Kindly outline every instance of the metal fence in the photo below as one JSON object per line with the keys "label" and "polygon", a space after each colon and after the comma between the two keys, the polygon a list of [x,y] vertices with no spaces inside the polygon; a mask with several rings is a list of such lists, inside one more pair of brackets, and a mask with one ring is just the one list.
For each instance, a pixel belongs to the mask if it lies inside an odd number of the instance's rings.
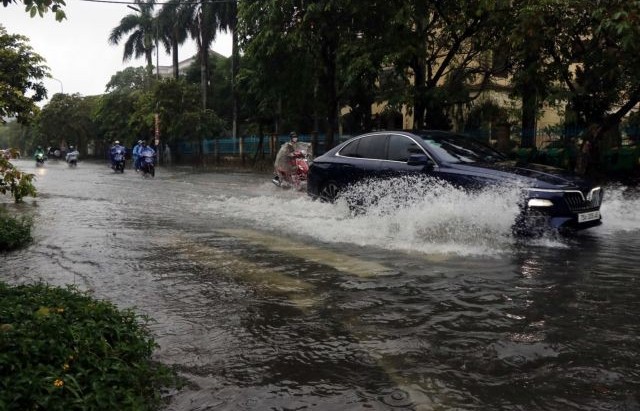
{"label": "metal fence", "polygon": [[[275,155],[282,144],[289,140],[288,134],[286,135],[265,135],[262,142],[262,147],[260,147],[260,137],[253,135],[235,139],[230,137],[211,138],[203,140],[201,154],[208,156],[235,156],[240,154],[240,145],[242,140],[244,155],[262,154],[266,156]],[[536,148],[541,148],[555,141],[560,141],[563,137],[559,130],[536,130],[534,141]],[[172,149],[177,149],[177,155],[188,157],[197,155],[200,151],[198,147],[199,143],[182,141],[177,143]],[[465,131],[464,133],[490,143],[495,142],[495,134],[488,130],[476,130],[474,131]],[[317,134],[316,139],[316,156],[325,152],[325,134]],[[515,146],[520,144],[520,130],[510,130],[509,139]],[[314,136],[310,134],[299,134],[299,142],[312,142]],[[352,135],[335,136],[334,144],[338,144],[349,139]],[[580,134],[582,130],[564,130],[570,138],[574,138]]]}
{"label": "metal fence", "polygon": [[[246,136],[242,137],[243,152],[248,155],[253,155],[257,153],[267,155],[275,155],[283,143],[289,141],[289,135],[265,135],[262,141],[262,147],[260,147],[260,136]],[[219,138],[205,139],[202,143],[202,155],[229,156],[239,155],[240,151],[241,138]],[[192,156],[198,154],[199,142],[179,142],[177,145],[178,154],[184,156]],[[325,134],[317,134],[316,139],[317,145],[316,154],[322,154],[325,150]],[[299,142],[304,142],[311,143],[314,137],[309,134],[298,134]],[[350,135],[343,135],[335,139],[334,143],[337,144],[347,140],[353,136]]]}
{"label": "metal fence", "polygon": [[[247,136],[235,139],[226,137],[206,139],[202,141],[202,150],[198,150],[199,142],[180,142],[170,148],[177,156],[176,161],[192,161],[200,153],[210,160],[224,158],[238,158],[240,153],[241,141],[244,155],[249,157],[274,158],[277,152],[283,144],[289,140],[289,135],[265,135],[260,145],[260,136]],[[536,132],[533,148],[519,148],[521,137],[519,130],[511,130],[507,133],[509,144],[504,149],[520,159],[567,168],[574,168],[577,154],[577,146],[573,144],[568,145],[564,142],[579,138],[584,130],[558,130],[544,129]],[[635,145],[627,143],[622,146],[604,150],[600,155],[600,162],[603,169],[615,172],[626,172],[640,169],[640,146],[634,140]],[[464,133],[497,146],[496,135],[489,131],[478,131]],[[325,134],[317,134],[315,138],[316,146],[313,155],[317,156],[325,152]],[[310,134],[299,134],[299,141],[310,143],[314,140],[314,136]],[[335,136],[334,144],[338,144],[351,138],[352,135]]]}

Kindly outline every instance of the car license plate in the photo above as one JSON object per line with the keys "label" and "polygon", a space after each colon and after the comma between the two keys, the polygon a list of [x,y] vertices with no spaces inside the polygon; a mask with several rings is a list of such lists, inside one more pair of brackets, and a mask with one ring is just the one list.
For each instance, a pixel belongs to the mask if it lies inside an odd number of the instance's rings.
{"label": "car license plate", "polygon": [[600,212],[601,211],[598,210],[594,211],[583,213],[578,214],[578,222],[581,223],[596,220],[600,218]]}

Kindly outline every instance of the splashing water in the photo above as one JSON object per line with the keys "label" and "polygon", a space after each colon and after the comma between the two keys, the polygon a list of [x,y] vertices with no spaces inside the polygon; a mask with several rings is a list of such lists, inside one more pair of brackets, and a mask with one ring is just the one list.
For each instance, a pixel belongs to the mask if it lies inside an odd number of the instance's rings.
{"label": "splashing water", "polygon": [[241,220],[263,229],[302,234],[323,242],[334,243],[348,243],[363,246],[371,246],[386,249],[433,254],[451,253],[461,255],[495,255],[507,250],[516,242],[511,232],[512,225],[519,210],[517,205],[522,195],[521,189],[517,187],[495,187],[472,193],[459,189],[439,180],[414,177],[403,177],[394,179],[370,182],[357,185],[344,192],[335,204],[313,201],[303,194],[292,198],[290,194],[278,196],[263,196],[248,198],[216,198],[208,209],[223,214],[219,217]]}
{"label": "splashing water", "polygon": [[616,185],[605,188],[605,196],[601,207],[601,211],[603,218],[603,224],[602,229],[608,232],[623,231],[629,232],[634,231],[640,231],[640,189],[636,188],[632,188],[620,185]]}
{"label": "splashing water", "polygon": [[[517,205],[522,198],[522,188],[517,186],[497,186],[474,192],[460,189],[440,180],[410,176],[395,179],[371,181],[355,185],[344,191],[334,204],[311,200],[303,193],[277,190],[275,196],[270,185],[264,186],[258,196],[243,198],[223,196],[209,199],[208,211],[218,214],[218,218],[232,219],[256,228],[306,236],[322,242],[337,244],[341,243],[428,254],[450,254],[475,256],[498,256],[525,242],[527,246],[548,248],[567,247],[571,239],[550,232],[541,237],[523,240],[513,236],[511,229],[519,210]],[[640,230],[640,191],[622,186],[614,186],[605,188],[605,199],[601,209],[604,225],[587,230],[590,234]]]}

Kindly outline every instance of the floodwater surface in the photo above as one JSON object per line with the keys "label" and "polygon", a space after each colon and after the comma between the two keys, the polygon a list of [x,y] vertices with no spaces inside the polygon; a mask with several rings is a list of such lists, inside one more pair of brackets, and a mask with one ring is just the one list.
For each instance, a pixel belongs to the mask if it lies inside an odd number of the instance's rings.
{"label": "floodwater surface", "polygon": [[[37,170],[31,161],[17,160],[18,168],[37,174],[38,197],[16,206],[4,198],[5,206],[35,217],[34,242],[28,248],[1,256],[0,280],[15,284],[43,281],[56,285],[74,284],[80,289],[153,318],[152,329],[159,346],[154,358],[176,368],[190,384],[169,396],[169,410],[639,410],[640,404],[640,201],[637,191],[623,186],[606,187],[602,226],[570,236],[517,239],[511,235],[510,226],[517,212],[518,190],[503,188],[471,196],[447,186],[416,187],[413,181],[367,187],[379,199],[364,212],[352,213],[344,201],[328,204],[310,200],[304,193],[282,190],[271,184],[269,175],[238,172],[193,173],[187,169],[158,169],[155,179],[144,179],[129,169],[116,175],[103,163],[80,162],[76,170],[52,161]],[[396,192],[403,192],[403,202],[397,203]]]}

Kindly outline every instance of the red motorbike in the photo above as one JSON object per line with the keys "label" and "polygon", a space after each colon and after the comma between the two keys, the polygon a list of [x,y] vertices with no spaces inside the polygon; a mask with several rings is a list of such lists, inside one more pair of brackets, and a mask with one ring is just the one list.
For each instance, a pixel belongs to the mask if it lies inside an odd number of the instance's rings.
{"label": "red motorbike", "polygon": [[277,186],[283,188],[293,188],[299,191],[306,189],[307,176],[309,168],[309,162],[311,158],[311,147],[310,143],[305,143],[297,142],[294,151],[291,155],[284,150],[284,145],[277,156],[274,166],[275,170],[272,182]]}

